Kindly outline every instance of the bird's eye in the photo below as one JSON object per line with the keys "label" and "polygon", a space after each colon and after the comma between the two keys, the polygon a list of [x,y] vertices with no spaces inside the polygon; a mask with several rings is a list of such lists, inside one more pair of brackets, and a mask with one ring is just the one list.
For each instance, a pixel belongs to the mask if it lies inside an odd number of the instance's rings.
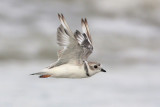
{"label": "bird's eye", "polygon": [[97,65],[94,65],[94,68],[97,68]]}

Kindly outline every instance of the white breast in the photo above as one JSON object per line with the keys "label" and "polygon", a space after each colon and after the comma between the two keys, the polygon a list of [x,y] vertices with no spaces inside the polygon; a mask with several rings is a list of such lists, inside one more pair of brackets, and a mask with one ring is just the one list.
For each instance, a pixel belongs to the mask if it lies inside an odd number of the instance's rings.
{"label": "white breast", "polygon": [[44,69],[43,72],[46,72],[52,75],[52,77],[61,78],[81,78],[88,77],[86,75],[86,71],[84,70],[84,66],[83,65],[79,66],[71,64],[65,64],[57,67],[55,67],[51,69]]}

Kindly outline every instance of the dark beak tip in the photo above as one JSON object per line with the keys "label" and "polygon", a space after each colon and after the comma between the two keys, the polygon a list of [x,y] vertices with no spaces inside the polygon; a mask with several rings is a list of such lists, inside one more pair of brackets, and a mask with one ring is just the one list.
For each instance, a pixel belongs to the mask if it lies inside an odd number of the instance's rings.
{"label": "dark beak tip", "polygon": [[102,69],[101,70],[102,72],[106,72],[106,70]]}

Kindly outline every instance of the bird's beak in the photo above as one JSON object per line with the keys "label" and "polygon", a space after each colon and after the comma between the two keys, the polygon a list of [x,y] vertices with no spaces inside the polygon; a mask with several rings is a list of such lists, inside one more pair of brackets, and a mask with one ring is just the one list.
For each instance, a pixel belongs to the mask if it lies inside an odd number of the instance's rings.
{"label": "bird's beak", "polygon": [[101,70],[102,72],[106,72],[107,71],[102,68]]}

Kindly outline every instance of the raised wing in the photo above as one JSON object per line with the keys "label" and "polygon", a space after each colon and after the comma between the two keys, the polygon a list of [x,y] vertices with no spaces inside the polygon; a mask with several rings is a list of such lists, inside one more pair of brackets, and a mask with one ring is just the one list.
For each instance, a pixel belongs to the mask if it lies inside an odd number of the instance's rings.
{"label": "raised wing", "polygon": [[[83,49],[84,50],[84,54],[83,59],[86,60],[87,60],[87,59],[92,52],[93,50],[92,40],[88,25],[87,19],[85,18],[86,19],[81,19],[82,30],[83,34],[81,34],[81,37],[79,36],[76,37],[78,41],[78,42]],[[82,38],[83,36],[83,40]]]}
{"label": "raised wing", "polygon": [[58,51],[58,59],[56,63],[50,65],[48,68],[53,68],[53,67],[61,65],[67,63],[73,63],[82,64],[83,62],[83,60],[87,60],[88,56],[92,53],[93,47],[91,43],[92,43],[88,27],[87,20],[85,19],[82,25],[83,33],[82,35],[78,30],[73,34],[65,20],[64,16],[62,14],[58,14],[58,16],[61,22],[61,25],[58,27],[57,32],[57,42],[59,46],[62,46],[62,49]]}
{"label": "raised wing", "polygon": [[85,19],[81,19],[82,30],[84,34],[86,34],[90,43],[91,44],[92,44],[92,40],[91,35],[89,29],[88,23],[86,17]]}
{"label": "raised wing", "polygon": [[86,34],[85,33],[81,34],[78,30],[75,32],[75,37],[77,40],[78,44],[81,48],[83,50],[81,56],[81,58],[84,62],[84,60],[88,60],[87,59],[92,52],[93,51],[93,47],[91,43],[90,45],[90,42]]}

